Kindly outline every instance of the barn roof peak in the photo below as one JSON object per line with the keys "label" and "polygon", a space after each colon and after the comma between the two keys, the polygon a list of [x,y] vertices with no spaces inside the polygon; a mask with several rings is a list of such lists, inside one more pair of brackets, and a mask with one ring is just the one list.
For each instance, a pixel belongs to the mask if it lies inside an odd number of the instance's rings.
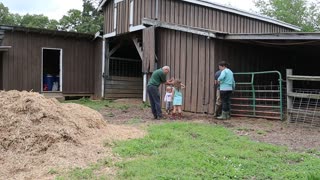
{"label": "barn roof peak", "polygon": [[[181,1],[188,2],[190,3],[208,7],[210,8],[217,9],[223,11],[232,13],[259,20],[270,23],[275,24],[288,28],[298,31],[302,30],[301,29],[300,27],[281,21],[273,18],[256,13],[247,11],[230,6],[223,5],[218,3],[207,0],[179,0]],[[99,3],[98,9],[99,11],[103,9],[102,8],[109,0],[101,0],[100,5]]]}

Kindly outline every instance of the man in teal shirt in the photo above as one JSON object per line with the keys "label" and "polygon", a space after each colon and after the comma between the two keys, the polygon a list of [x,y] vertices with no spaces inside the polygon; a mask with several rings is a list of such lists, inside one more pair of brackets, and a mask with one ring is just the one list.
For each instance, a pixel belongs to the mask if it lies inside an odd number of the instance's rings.
{"label": "man in teal shirt", "polygon": [[228,62],[222,61],[219,63],[219,68],[221,71],[221,73],[218,79],[218,83],[220,84],[220,92],[222,103],[222,112],[221,116],[217,117],[217,119],[222,119],[220,120],[228,119],[230,118],[231,102],[231,96],[232,92],[235,88],[235,82],[233,74],[233,72],[228,68],[229,66]]}
{"label": "man in teal shirt", "polygon": [[155,119],[159,119],[163,118],[160,101],[160,96],[159,89],[160,84],[164,83],[167,85],[172,85],[174,81],[172,77],[170,80],[166,80],[166,77],[169,72],[170,72],[170,68],[169,66],[165,66],[161,68],[153,72],[153,73],[150,79],[147,87],[147,91],[148,93],[152,111],[152,113]]}

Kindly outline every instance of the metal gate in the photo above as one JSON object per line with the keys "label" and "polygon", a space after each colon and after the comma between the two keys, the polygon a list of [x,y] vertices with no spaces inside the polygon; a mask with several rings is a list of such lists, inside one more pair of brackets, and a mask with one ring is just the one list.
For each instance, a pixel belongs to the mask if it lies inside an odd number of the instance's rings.
{"label": "metal gate", "polygon": [[249,117],[271,119],[276,119],[283,120],[283,108],[282,85],[282,77],[280,71],[265,71],[261,72],[247,72],[233,73],[236,81],[236,89],[231,99],[232,100],[231,105],[232,106],[231,110],[232,116],[245,117]]}

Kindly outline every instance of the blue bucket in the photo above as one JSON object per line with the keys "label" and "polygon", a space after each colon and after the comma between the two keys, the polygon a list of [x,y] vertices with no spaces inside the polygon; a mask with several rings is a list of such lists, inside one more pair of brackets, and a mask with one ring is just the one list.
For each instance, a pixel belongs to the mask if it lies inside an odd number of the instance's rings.
{"label": "blue bucket", "polygon": [[45,88],[45,84],[48,88],[47,89],[47,91],[52,91],[52,86],[54,81],[54,77],[52,75],[48,74],[44,77],[44,82],[43,83]]}

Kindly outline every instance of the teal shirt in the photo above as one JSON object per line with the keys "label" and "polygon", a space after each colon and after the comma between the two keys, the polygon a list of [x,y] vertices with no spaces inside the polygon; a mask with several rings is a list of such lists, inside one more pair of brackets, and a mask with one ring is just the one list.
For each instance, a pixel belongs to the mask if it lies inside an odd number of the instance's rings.
{"label": "teal shirt", "polygon": [[162,68],[159,69],[153,72],[151,77],[148,83],[148,86],[151,85],[159,87],[160,84],[166,82],[166,73],[165,75],[162,69]]}
{"label": "teal shirt", "polygon": [[218,79],[219,82],[220,80],[220,90],[223,91],[231,91],[235,89],[235,82],[234,78],[233,73],[230,69],[226,68],[221,72],[221,73]]}

